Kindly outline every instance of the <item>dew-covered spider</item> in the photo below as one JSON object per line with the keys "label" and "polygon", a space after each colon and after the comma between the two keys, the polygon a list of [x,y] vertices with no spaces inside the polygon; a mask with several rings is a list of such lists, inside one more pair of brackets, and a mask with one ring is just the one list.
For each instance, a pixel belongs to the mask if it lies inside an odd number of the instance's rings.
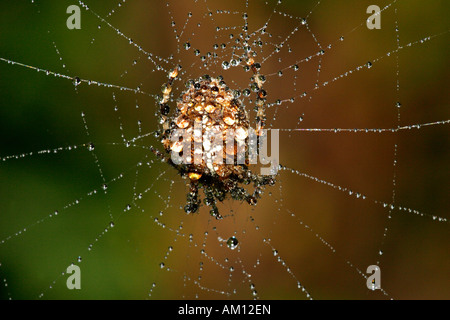
{"label": "dew-covered spider", "polygon": [[210,214],[218,219],[222,218],[216,205],[217,201],[223,202],[228,196],[235,200],[245,201],[254,206],[262,194],[264,187],[275,183],[275,174],[267,175],[258,174],[250,170],[250,165],[255,163],[255,149],[259,151],[265,136],[264,126],[266,119],[265,113],[266,91],[262,88],[265,78],[259,71],[261,67],[252,57],[247,56],[245,69],[252,72],[250,89],[256,94],[256,107],[255,129],[251,128],[247,112],[239,97],[241,93],[237,90],[232,91],[226,84],[222,76],[214,77],[206,75],[186,83],[186,89],[176,101],[176,109],[169,106],[172,95],[172,85],[180,73],[181,66],[175,67],[169,74],[169,79],[162,89],[162,96],[159,100],[160,121],[161,127],[159,136],[166,152],[171,156],[165,159],[184,177],[189,178],[189,191],[187,195],[187,203],[184,208],[187,214],[197,212],[202,202],[199,196],[199,189],[203,189],[204,195],[203,203],[210,207]]}

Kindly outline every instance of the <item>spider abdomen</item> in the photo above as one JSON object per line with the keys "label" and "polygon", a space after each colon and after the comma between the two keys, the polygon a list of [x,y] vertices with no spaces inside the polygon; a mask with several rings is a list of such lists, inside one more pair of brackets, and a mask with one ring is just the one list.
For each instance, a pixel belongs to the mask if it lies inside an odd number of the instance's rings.
{"label": "spider abdomen", "polygon": [[198,180],[204,175],[211,175],[220,178],[226,178],[233,174],[242,174],[248,164],[245,160],[248,149],[246,142],[248,136],[249,124],[246,112],[241,103],[221,79],[204,77],[193,82],[183,94],[177,103],[177,110],[173,118],[172,129],[182,131],[182,139],[174,139],[169,143],[165,143],[167,151],[182,153],[188,175],[191,180]]}
{"label": "spider abdomen", "polygon": [[[216,205],[216,200],[223,201],[228,194],[234,200],[245,201],[254,206],[260,196],[262,186],[274,183],[274,179],[270,177],[260,176],[251,172],[249,168],[250,163],[249,158],[255,152],[258,141],[258,131],[251,128],[247,113],[237,94],[229,88],[221,77],[204,76],[196,80],[190,80],[177,102],[177,107],[171,116],[160,112],[165,132],[162,138],[162,142],[167,153],[171,154],[170,163],[183,176],[189,178],[190,190],[185,208],[186,213],[192,213],[197,211],[201,204],[198,194],[199,189],[203,189],[205,196],[204,202],[211,208],[210,214],[217,218],[221,218]],[[162,111],[168,111],[166,107],[161,105],[167,103],[172,90],[173,77],[169,74],[169,83],[162,88],[164,96],[161,101],[160,107]],[[244,185],[254,184],[254,192],[249,194]]]}

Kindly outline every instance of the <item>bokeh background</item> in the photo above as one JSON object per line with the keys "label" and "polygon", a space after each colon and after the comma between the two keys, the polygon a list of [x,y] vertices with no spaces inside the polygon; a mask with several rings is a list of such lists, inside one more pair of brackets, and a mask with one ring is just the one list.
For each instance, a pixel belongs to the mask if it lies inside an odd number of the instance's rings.
{"label": "bokeh background", "polygon": [[[366,201],[292,173],[280,172],[276,186],[269,189],[255,208],[227,200],[220,208],[228,217],[220,222],[211,220],[205,208],[191,217],[182,212],[186,193],[185,181],[144,148],[126,147],[123,140],[139,136],[138,119],[144,134],[157,128],[154,97],[84,84],[75,88],[71,81],[0,61],[0,157],[31,152],[35,155],[0,162],[0,240],[8,239],[0,245],[0,279],[5,279],[8,287],[0,285],[0,298],[35,299],[41,295],[48,299],[227,298],[213,290],[202,290],[193,282],[201,276],[201,286],[233,293],[229,298],[253,298],[249,283],[254,283],[261,299],[305,299],[295,280],[272,253],[272,246],[314,299],[386,299],[386,295],[368,291],[361,275],[370,264],[378,264],[382,271],[382,286],[390,297],[404,299],[450,299],[449,224],[373,204],[372,199],[391,203],[394,191],[396,204],[448,219],[449,145],[448,124],[392,133],[330,133],[282,132],[280,161],[288,167],[367,195]],[[268,123],[274,128],[387,128],[449,119],[448,1],[397,1],[382,13],[382,30],[370,31],[364,26],[365,10],[373,1],[327,1],[316,6],[316,1],[285,1],[276,10],[298,17],[307,17],[309,30],[302,26],[280,50],[262,64],[269,100],[286,99],[308,91],[307,97],[268,110]],[[148,58],[91,13],[82,9],[82,30],[66,29],[66,9],[72,1],[2,1],[0,12],[0,57],[47,70],[141,90],[156,95],[167,78]],[[92,9],[150,53],[163,57],[173,56],[173,64],[182,62],[187,80],[204,74],[223,75],[231,87],[245,88],[250,78],[240,67],[224,72],[220,67],[221,59],[205,68],[193,51],[212,52],[213,43],[229,45],[220,54],[230,58],[233,44],[228,35],[241,32],[234,27],[217,33],[214,28],[243,25],[240,12],[248,11],[250,31],[271,19],[261,56],[267,56],[300,22],[274,12],[275,3],[267,5],[251,1],[246,10],[242,1],[196,3],[176,0],[167,5],[159,1],[128,1],[119,6],[116,2],[88,3]],[[82,268],[82,291],[68,291],[62,273],[71,262]],[[323,57],[300,63],[300,71],[284,70],[282,78],[274,75],[281,69],[318,52],[316,40],[325,51]],[[370,61],[375,61],[370,69],[365,68],[316,91],[313,87]],[[216,239],[236,235],[240,247],[232,252]],[[397,38],[401,46],[435,35],[432,40],[411,45],[395,53]],[[35,154],[39,151],[77,145],[76,150]],[[144,197],[129,211],[123,211],[141,191]],[[231,13],[213,15],[214,20],[208,19],[207,12],[227,8]],[[160,147],[155,139],[149,136],[138,143]],[[179,43],[170,21],[175,21],[178,32],[184,30]],[[109,186],[106,194],[100,189],[103,182],[99,167]],[[333,246],[337,253],[332,253],[316,234]],[[95,157],[85,146],[91,141],[95,146]],[[181,44],[189,40],[192,49],[185,51]],[[176,235],[181,222],[184,236]],[[401,102],[400,119],[395,102]],[[380,8],[392,2],[378,1]],[[175,248],[165,259],[169,245]],[[87,131],[80,112],[85,112]],[[165,228],[154,222],[156,216]],[[229,266],[236,268],[230,277]],[[208,256],[199,253],[203,247]],[[245,277],[244,269],[253,276]]]}

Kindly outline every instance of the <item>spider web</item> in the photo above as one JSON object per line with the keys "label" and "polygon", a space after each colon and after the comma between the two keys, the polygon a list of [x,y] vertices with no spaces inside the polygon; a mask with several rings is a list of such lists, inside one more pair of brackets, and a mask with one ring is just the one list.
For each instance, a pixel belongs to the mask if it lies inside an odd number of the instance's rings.
{"label": "spider web", "polygon": [[[4,299],[39,298],[104,298],[297,299],[352,298],[356,299],[403,298],[449,298],[448,175],[448,70],[448,5],[442,1],[381,1],[381,30],[369,30],[366,25],[368,1],[283,1],[190,1],[151,3],[147,1],[118,1],[112,5],[80,0],[82,30],[66,29],[66,8],[75,2],[2,2],[1,33],[1,149],[0,160],[2,208],[0,218],[0,296]],[[250,86],[252,73],[244,70],[245,45],[252,48],[266,78],[268,128],[280,129],[280,169],[275,187],[267,187],[256,207],[226,199],[218,208],[225,219],[218,221],[211,217],[204,205],[197,214],[186,215],[182,208],[186,202],[187,182],[154,154],[163,148],[153,133],[158,130],[157,98],[170,70],[179,64],[184,68],[174,85],[173,109],[186,81],[208,74],[214,76],[222,75],[230,88],[239,91],[254,124],[254,92],[247,96],[243,91]],[[82,290],[67,290],[65,269],[73,263],[81,267]],[[366,267],[376,264],[381,268],[381,290],[366,289]],[[233,236],[239,241],[236,248],[227,247],[227,240]],[[20,23],[13,17],[27,17]]]}

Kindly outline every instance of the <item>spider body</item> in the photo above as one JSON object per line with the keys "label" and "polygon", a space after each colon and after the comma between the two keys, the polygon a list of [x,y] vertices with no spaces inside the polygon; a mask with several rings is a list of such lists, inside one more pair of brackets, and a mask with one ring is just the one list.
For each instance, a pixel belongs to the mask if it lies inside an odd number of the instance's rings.
{"label": "spider body", "polygon": [[[222,202],[228,196],[235,200],[245,201],[252,205],[256,205],[257,201],[261,196],[264,186],[275,184],[274,177],[257,175],[250,170],[249,156],[252,130],[247,112],[239,98],[239,92],[230,90],[221,76],[216,78],[206,75],[195,80],[189,80],[186,85],[186,89],[177,101],[175,111],[169,116],[171,109],[168,104],[172,93],[172,85],[182,67],[179,66],[169,73],[169,79],[162,89],[163,95],[159,104],[162,129],[161,140],[166,152],[171,154],[171,158],[167,162],[171,165],[183,176],[189,179],[189,191],[187,197],[187,203],[184,209],[187,213],[197,212],[202,202],[199,197],[199,189],[203,189],[204,195],[203,203],[211,208],[209,213],[218,219],[222,218],[217,208],[217,201]],[[249,59],[248,66],[253,72],[253,91],[257,92],[256,105],[257,114],[256,119],[255,141],[258,145],[263,137],[265,92],[262,88],[263,77],[259,75],[259,66]],[[251,193],[247,190],[252,183],[254,188]],[[184,161],[175,161],[174,158],[181,159]]]}

